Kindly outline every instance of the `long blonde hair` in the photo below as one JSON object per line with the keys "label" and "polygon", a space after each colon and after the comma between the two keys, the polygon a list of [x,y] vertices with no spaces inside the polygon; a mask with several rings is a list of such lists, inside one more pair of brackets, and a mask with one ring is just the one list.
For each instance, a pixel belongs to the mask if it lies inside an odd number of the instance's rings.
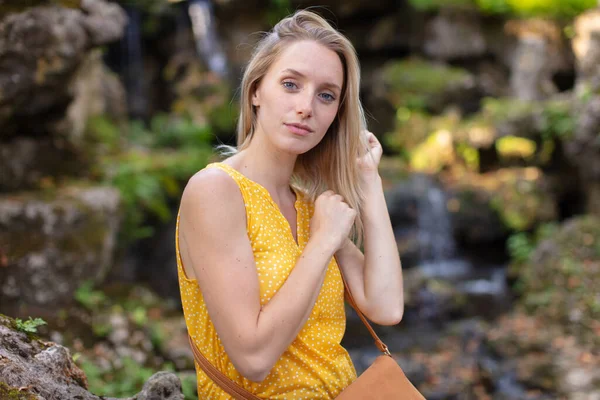
{"label": "long blonde hair", "polygon": [[298,156],[291,183],[304,191],[309,199],[313,201],[323,192],[329,189],[342,196],[349,206],[358,212],[351,236],[359,246],[362,242],[363,234],[362,210],[363,196],[361,189],[356,158],[365,154],[367,147],[366,137],[361,133],[366,127],[364,112],[359,98],[360,68],[356,52],[350,41],[336,30],[323,18],[311,11],[301,10],[275,24],[271,32],[267,33],[257,45],[243,75],[240,98],[241,109],[237,127],[237,148],[226,146],[219,146],[225,155],[230,155],[248,147],[252,139],[256,125],[256,112],[251,100],[257,86],[266,74],[269,68],[277,59],[286,45],[293,41],[304,40],[312,40],[337,53],[342,63],[344,71],[344,79],[338,112],[328,131],[319,144],[307,152]]}

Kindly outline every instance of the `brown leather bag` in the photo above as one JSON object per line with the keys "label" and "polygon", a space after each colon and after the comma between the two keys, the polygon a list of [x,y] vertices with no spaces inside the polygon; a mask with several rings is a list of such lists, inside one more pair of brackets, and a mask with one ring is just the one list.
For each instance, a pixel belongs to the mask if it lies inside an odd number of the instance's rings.
{"label": "brown leather bag", "polygon": [[[343,400],[362,400],[366,399],[383,400],[425,400],[422,394],[413,386],[389,351],[387,346],[382,342],[356,304],[352,296],[348,286],[342,274],[342,278],[345,287],[347,299],[369,331],[374,340],[377,347],[383,354],[377,357],[373,364],[335,398]],[[196,362],[210,378],[235,400],[260,400],[260,398],[243,388],[219,371],[203,356],[190,336],[189,341],[193,351]]]}

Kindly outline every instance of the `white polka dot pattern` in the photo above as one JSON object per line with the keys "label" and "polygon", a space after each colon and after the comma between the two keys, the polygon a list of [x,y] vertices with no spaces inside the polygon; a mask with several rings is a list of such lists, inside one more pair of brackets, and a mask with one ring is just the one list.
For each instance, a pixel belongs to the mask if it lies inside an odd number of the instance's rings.
{"label": "white polka dot pattern", "polygon": [[[185,276],[178,247],[178,216],[176,237],[179,284],[184,314],[189,333],[202,353],[210,362],[231,379],[259,397],[269,399],[332,399],[356,378],[356,372],[348,353],[340,344],[345,331],[346,321],[344,303],[344,289],[339,269],[334,259],[330,262],[320,294],[306,324],[263,382],[257,383],[251,382],[238,373],[226,354],[208,314],[200,289],[196,281]],[[310,230],[309,223],[314,210],[313,204],[307,201],[300,191],[296,189],[297,232],[298,244],[294,239],[288,222],[264,187],[249,179],[229,165],[222,163],[212,163],[205,168],[220,168],[229,174],[238,184],[246,206],[247,230],[252,247],[259,279],[261,305],[266,304],[277,292],[289,275],[308,240]],[[231,397],[223,391],[196,365],[199,399],[230,399]]]}

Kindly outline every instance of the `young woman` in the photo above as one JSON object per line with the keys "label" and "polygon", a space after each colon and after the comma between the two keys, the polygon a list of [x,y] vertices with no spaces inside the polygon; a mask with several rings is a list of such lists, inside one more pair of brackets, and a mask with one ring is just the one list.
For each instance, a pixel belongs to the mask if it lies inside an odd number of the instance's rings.
{"label": "young woman", "polygon": [[[191,178],[181,199],[177,238],[179,280],[186,323],[192,340],[211,364],[239,385],[263,399],[333,399],[357,377],[348,352],[340,345],[345,329],[343,273],[358,306],[368,318],[380,325],[396,325],[403,315],[403,291],[401,266],[378,171],[382,148],[373,134],[367,131],[359,97],[360,66],[352,44],[318,15],[304,10],[280,21],[259,43],[245,71],[242,82],[238,144],[224,161],[209,165]],[[199,399],[229,399],[228,395],[196,365]]]}

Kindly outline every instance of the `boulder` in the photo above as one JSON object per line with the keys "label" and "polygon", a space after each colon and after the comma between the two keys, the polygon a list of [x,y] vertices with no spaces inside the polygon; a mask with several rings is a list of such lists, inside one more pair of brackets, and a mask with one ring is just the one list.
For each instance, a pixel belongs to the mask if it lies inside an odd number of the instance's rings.
{"label": "boulder", "polygon": [[590,90],[600,90],[600,7],[586,12],[576,18],[573,25],[575,33],[575,36],[572,41],[572,46],[576,61],[577,77],[577,88],[579,92]]}
{"label": "boulder", "polygon": [[75,73],[85,60],[89,50],[115,40],[122,36],[126,22],[125,14],[118,5],[101,0],[83,0],[80,9],[67,8],[55,5],[50,5],[31,8],[21,13],[9,14],[0,21],[0,62],[2,66],[0,73],[0,129],[2,139],[18,134],[32,136],[47,134],[47,125],[59,121],[76,93],[71,83]]}
{"label": "boulder", "polygon": [[[69,349],[61,345],[39,339],[34,334],[20,331],[15,320],[0,314],[0,336],[2,340],[0,344],[0,398],[5,399],[22,399],[32,400],[41,399],[117,400],[115,398],[95,395],[89,392],[86,375],[75,363],[72,358]],[[127,400],[184,400],[180,379],[173,373],[161,371],[154,374],[148,379],[139,393]]]}
{"label": "boulder", "polygon": [[88,187],[68,186],[54,191],[30,192],[0,196],[0,249],[4,262],[0,270],[0,300],[4,309],[19,306],[35,306],[47,308],[49,304],[56,306],[72,303],[74,291],[85,281],[101,282],[112,265],[121,216],[119,211],[120,197],[115,189],[108,187]]}
{"label": "boulder", "polygon": [[427,55],[433,58],[443,60],[451,60],[482,56],[487,50],[486,40],[481,27],[482,22],[480,16],[476,13],[458,9],[444,8],[431,20],[427,23],[424,50]]}

